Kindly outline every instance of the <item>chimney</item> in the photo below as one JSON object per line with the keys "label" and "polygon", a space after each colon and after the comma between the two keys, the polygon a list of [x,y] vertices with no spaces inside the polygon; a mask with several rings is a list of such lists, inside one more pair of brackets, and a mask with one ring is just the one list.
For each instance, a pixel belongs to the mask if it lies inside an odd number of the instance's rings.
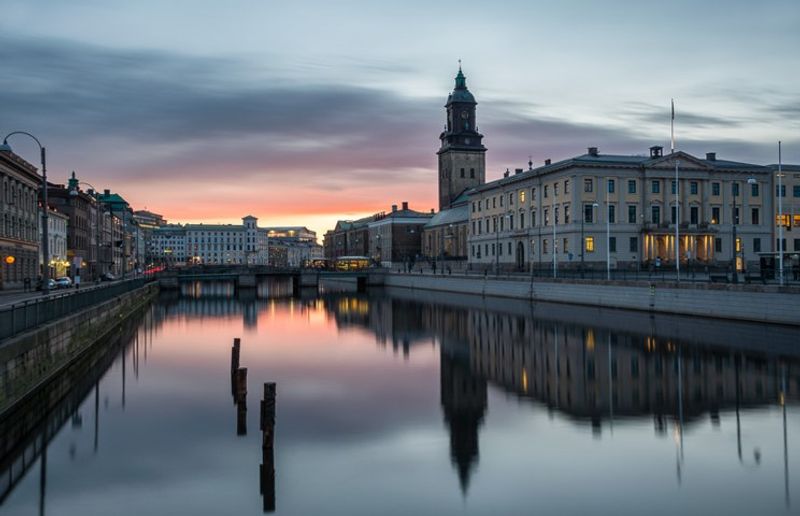
{"label": "chimney", "polygon": [[108,196],[110,195],[110,191],[109,189],[105,189],[104,191],[104,195]]}
{"label": "chimney", "polygon": [[402,210],[408,210],[408,203],[407,201],[403,201],[402,204]]}
{"label": "chimney", "polygon": [[395,204],[393,205],[392,206],[392,212],[396,212],[397,210],[397,205]]}
{"label": "chimney", "polygon": [[518,174],[519,174],[523,172],[523,169],[522,168],[519,168],[515,169],[515,175]]}
{"label": "chimney", "polygon": [[547,160],[546,158],[544,162],[545,166],[547,166],[551,165],[551,160],[549,157]]}
{"label": "chimney", "polygon": [[598,148],[596,147],[588,147],[588,153],[590,156],[597,157],[598,155]]}
{"label": "chimney", "polygon": [[714,152],[709,152],[707,153],[706,154],[706,160],[709,161],[716,161],[716,153]]}
{"label": "chimney", "polygon": [[431,214],[434,214],[435,213],[434,208],[431,208],[430,211]]}
{"label": "chimney", "polygon": [[650,157],[653,158],[657,158],[662,156],[663,152],[663,147],[659,146],[653,146],[651,147],[650,148]]}
{"label": "chimney", "polygon": [[510,173],[509,169],[507,168],[503,175],[504,179],[505,178],[509,177]]}

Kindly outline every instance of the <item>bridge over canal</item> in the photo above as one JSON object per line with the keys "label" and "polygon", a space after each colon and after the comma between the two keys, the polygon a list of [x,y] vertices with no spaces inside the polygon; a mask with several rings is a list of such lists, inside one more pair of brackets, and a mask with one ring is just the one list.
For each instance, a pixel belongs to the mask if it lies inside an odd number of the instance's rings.
{"label": "bridge over canal", "polygon": [[236,288],[255,288],[260,278],[278,277],[291,278],[294,289],[305,288],[318,288],[321,279],[340,279],[350,281],[354,280],[360,291],[369,286],[383,285],[384,272],[370,269],[347,271],[339,271],[293,268],[277,268],[265,266],[205,266],[163,271],[157,275],[161,289],[179,289],[181,283],[200,281],[229,281],[234,282]]}

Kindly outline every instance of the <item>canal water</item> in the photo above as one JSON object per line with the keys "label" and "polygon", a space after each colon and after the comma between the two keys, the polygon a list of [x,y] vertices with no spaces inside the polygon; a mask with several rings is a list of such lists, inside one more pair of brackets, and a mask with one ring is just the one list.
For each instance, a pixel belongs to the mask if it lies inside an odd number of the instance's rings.
{"label": "canal water", "polygon": [[[575,307],[404,291],[339,292],[332,289],[292,296],[290,284],[272,281],[242,294],[226,283],[197,283],[162,298],[147,311],[123,347],[75,395],[72,404],[54,408],[33,435],[21,436],[0,461],[0,515],[253,515],[268,512],[287,515],[536,514],[800,514],[800,335],[793,329]],[[231,381],[232,342],[240,337],[240,366],[247,369],[246,394]],[[265,382],[276,382],[274,426],[260,417]]]}

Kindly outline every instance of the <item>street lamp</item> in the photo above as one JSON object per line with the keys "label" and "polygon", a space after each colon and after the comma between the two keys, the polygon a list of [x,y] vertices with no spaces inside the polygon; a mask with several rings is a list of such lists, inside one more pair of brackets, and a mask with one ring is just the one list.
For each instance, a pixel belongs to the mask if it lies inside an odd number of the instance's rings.
{"label": "street lamp", "polygon": [[782,195],[782,179],[783,175],[782,170],[781,141],[778,141],[778,170],[777,174],[778,182],[778,207],[779,217],[777,218],[778,222],[779,272],[779,283],[782,287],[784,283],[784,253],[783,230]]}
{"label": "street lamp", "polygon": [[[585,211],[585,205],[582,210],[581,223],[581,255],[580,270],[581,278],[585,277],[584,276],[584,260],[585,244],[584,233]],[[600,205],[596,202],[591,204],[592,210],[593,215],[594,213],[594,208],[596,208]]]}
{"label": "street lamp", "polygon": [[607,281],[611,281],[610,254],[610,216],[609,193],[607,188],[606,197],[606,243],[607,265]]}
{"label": "street lamp", "polygon": [[21,131],[15,131],[10,133],[4,138],[3,143],[0,147],[0,151],[12,152],[12,149],[6,140],[11,136],[18,134],[26,135],[35,141],[40,149],[42,172],[42,202],[43,206],[41,218],[42,224],[42,254],[43,258],[42,275],[42,295],[49,295],[49,281],[50,277],[49,270],[49,263],[50,259],[49,252],[48,228],[49,220],[48,210],[46,164],[46,149],[35,136],[29,133]]}
{"label": "street lamp", "polygon": [[[736,284],[738,281],[737,258],[738,260],[737,237],[736,229],[737,221],[737,212],[736,199],[741,192],[737,192],[738,184],[734,181],[732,184],[733,210],[732,217],[732,265],[731,269],[732,273],[732,283]],[[748,185],[756,184],[757,182],[755,178],[749,177],[746,181]]]}

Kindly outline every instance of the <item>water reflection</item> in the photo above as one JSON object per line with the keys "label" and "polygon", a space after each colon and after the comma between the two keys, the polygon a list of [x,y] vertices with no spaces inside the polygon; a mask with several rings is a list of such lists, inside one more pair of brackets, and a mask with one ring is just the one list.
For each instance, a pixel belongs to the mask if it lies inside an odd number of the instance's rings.
{"label": "water reflection", "polygon": [[[311,480],[317,470],[339,489],[351,493],[330,471],[353,476],[335,460],[339,448],[357,456],[376,442],[381,424],[395,432],[429,427],[423,402],[410,395],[417,387],[393,380],[394,369],[373,374],[375,346],[352,351],[348,362],[331,362],[310,370],[297,366],[330,348],[326,341],[304,347],[301,334],[275,348],[264,347],[264,336],[285,326],[296,332],[303,320],[325,319],[338,334],[330,340],[349,350],[355,335],[369,335],[383,355],[402,365],[434,352],[438,391],[434,431],[447,438],[446,448],[437,451],[462,499],[491,500],[482,483],[496,487],[511,484],[504,470],[515,467],[512,459],[501,460],[503,475],[492,480],[498,449],[497,426],[540,413],[561,429],[539,426],[529,439],[562,448],[563,460],[587,469],[586,458],[570,450],[584,441],[607,444],[618,433],[642,447],[631,435],[646,433],[670,444],[670,464],[650,463],[669,470],[671,485],[684,488],[701,480],[687,474],[687,462],[698,470],[710,452],[705,448],[719,445],[738,468],[772,478],[771,465],[781,463],[782,505],[791,508],[790,472],[792,463],[788,438],[800,391],[798,332],[791,329],[584,308],[469,298],[397,290],[360,294],[344,292],[294,297],[289,282],[269,282],[252,291],[236,291],[231,284],[189,284],[179,293],[165,295],[142,318],[127,325],[109,345],[86,360],[93,364],[88,375],[80,367],[62,382],[66,396],[57,403],[34,403],[0,424],[3,455],[0,464],[0,507],[17,491],[15,509],[30,508],[34,491],[17,487],[35,481],[30,472],[39,463],[36,497],[39,513],[45,514],[48,489],[65,484],[68,474],[90,474],[93,464],[88,458],[108,453],[115,472],[136,468],[117,435],[131,436],[126,427],[163,428],[168,454],[158,455],[157,481],[166,491],[203,470],[189,461],[199,448],[220,450],[213,477],[235,477],[238,470],[253,481],[239,484],[254,495],[259,483],[258,511],[275,512],[276,488],[285,511],[303,515],[301,499],[323,497],[324,486]],[[247,412],[247,370],[254,385],[281,377],[281,415],[264,415],[266,392],[259,410]],[[341,512],[377,513],[386,509],[383,499],[341,494]],[[394,474],[348,456],[364,472],[362,489],[380,489],[379,477]],[[735,420],[735,443],[704,434],[709,425],[718,432],[723,421]],[[753,413],[776,406],[782,414],[773,433]],[[253,507],[221,486],[208,495],[222,498],[228,508]],[[59,432],[66,441],[69,469],[51,448]],[[200,355],[212,340],[219,339],[220,354],[210,361]],[[151,413],[136,390],[152,383]],[[465,508],[439,500],[437,513],[460,513]],[[625,455],[609,460],[608,467],[624,468],[635,456]],[[147,366],[154,340],[162,346],[150,372]],[[240,322],[249,337],[229,348]],[[87,493],[101,514],[100,484]],[[308,326],[309,340],[329,338],[329,327],[314,332]],[[782,458],[762,451],[781,438]],[[159,443],[131,442],[142,454],[151,445],[158,454]],[[248,417],[259,417],[259,432],[247,433]],[[372,391],[379,407],[358,403]],[[193,345],[193,350],[164,357],[167,345],[173,351]],[[437,495],[447,501],[448,485],[437,484]],[[215,505],[196,506],[194,512],[216,513]],[[764,495],[763,485],[755,482],[752,494]],[[298,458],[311,449],[311,466]],[[293,479],[310,489],[300,495]],[[210,393],[216,389],[225,395],[221,403]],[[280,467],[282,483],[276,486],[275,467]],[[216,385],[214,371],[221,371],[225,379]],[[165,410],[181,414],[181,418],[165,418]],[[353,442],[334,438],[339,434],[351,434]],[[174,400],[165,407],[158,405],[162,397]],[[528,491],[517,490],[519,499],[528,499]],[[585,433],[584,440],[571,434],[576,429]],[[537,500],[547,508],[547,492]],[[219,420],[225,420],[220,433],[214,431]],[[58,475],[47,477],[55,462]],[[729,469],[716,472],[729,480]],[[167,327],[173,334],[165,345]]]}

